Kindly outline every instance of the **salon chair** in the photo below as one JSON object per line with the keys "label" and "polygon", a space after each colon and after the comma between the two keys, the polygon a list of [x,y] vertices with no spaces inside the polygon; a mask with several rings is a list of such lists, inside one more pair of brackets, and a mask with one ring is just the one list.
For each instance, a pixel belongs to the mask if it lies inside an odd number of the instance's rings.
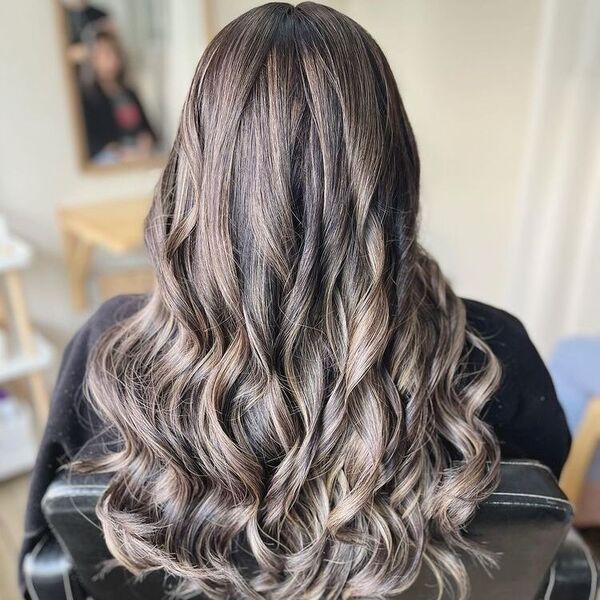
{"label": "salon chair", "polygon": [[[595,600],[598,592],[598,566],[585,542],[571,526],[572,510],[551,472],[541,464],[530,461],[502,462],[500,484],[495,493],[482,503],[465,534],[496,555],[498,566],[488,573],[474,562],[466,562],[472,589],[470,598],[474,600]],[[77,476],[62,474],[49,487],[43,501],[43,510],[52,532],[25,558],[24,571],[28,592],[32,600],[159,600],[167,597],[175,582],[157,571],[137,580],[120,567],[106,569],[106,562],[110,556],[95,514],[95,506],[106,484],[106,476]],[[424,600],[436,598],[431,576],[424,568],[418,581],[400,597],[404,600]]]}

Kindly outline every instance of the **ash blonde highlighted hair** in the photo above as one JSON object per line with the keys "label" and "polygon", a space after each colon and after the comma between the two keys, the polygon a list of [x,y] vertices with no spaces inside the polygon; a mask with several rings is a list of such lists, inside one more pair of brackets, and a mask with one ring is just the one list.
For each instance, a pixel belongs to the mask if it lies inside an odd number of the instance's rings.
{"label": "ash blonde highlighted hair", "polygon": [[[469,585],[461,557],[477,553],[461,534],[479,502],[492,492],[498,477],[498,445],[479,413],[498,385],[500,366],[484,342],[468,327],[464,308],[434,262],[418,244],[419,161],[414,137],[389,66],[376,42],[350,18],[322,5],[270,3],[243,14],[215,36],[201,59],[183,109],[180,127],[146,222],[146,244],[157,276],[156,290],[138,313],[111,328],[98,342],[88,367],[87,394],[122,442],[121,450],[86,466],[114,473],[97,509],[107,542],[116,559],[135,574],[160,568],[179,579],[181,594],[203,593],[209,598],[317,599],[394,597],[412,585],[424,564],[435,574],[440,588],[465,599]],[[484,368],[470,372],[469,353],[484,353]]]}

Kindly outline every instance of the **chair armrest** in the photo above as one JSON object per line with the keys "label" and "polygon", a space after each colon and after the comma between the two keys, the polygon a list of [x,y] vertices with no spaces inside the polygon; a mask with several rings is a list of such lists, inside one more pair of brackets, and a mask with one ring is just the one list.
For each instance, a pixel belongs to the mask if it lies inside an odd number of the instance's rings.
{"label": "chair armrest", "polygon": [[71,560],[64,552],[54,537],[49,534],[37,544],[33,551],[26,555],[23,562],[23,572],[27,593],[31,600],[85,600],[86,596],[74,576]]}
{"label": "chair armrest", "polygon": [[596,600],[597,595],[600,588],[599,567],[586,543],[575,529],[571,529],[559,550],[550,571],[545,589],[538,600]]}

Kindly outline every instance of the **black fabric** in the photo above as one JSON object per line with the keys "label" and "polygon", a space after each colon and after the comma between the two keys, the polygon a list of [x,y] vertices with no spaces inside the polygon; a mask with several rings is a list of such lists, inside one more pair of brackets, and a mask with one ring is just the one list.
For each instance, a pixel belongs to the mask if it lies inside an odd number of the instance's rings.
{"label": "black fabric", "polygon": [[68,553],[64,552],[54,535],[48,534],[38,543],[33,551],[25,557],[23,564],[24,576],[28,592],[31,590],[31,596],[37,600],[84,600],[88,597],[82,588],[74,571],[72,561]]}
{"label": "black fabric", "polygon": [[[486,340],[503,365],[503,376],[501,387],[485,409],[484,418],[495,431],[501,443],[503,459],[526,458],[538,460],[549,467],[558,478],[570,447],[570,434],[547,369],[520,322],[508,313],[478,302],[465,300],[469,324]],[[93,455],[94,449],[111,443],[98,418],[90,409],[81,392],[87,358],[94,344],[107,327],[133,314],[145,301],[145,295],[128,295],[116,297],[104,303],[76,334],[66,348],[53,394],[49,416],[32,476],[25,521],[25,534],[22,546],[20,566],[24,555],[32,550],[49,529],[41,509],[42,498],[60,466],[72,459],[83,449]],[[470,358],[474,370],[481,365],[481,355],[472,351]]]}
{"label": "black fabric", "polygon": [[[500,442],[503,458],[529,458],[538,460],[549,467],[558,479],[570,449],[571,437],[564,412],[558,400],[552,379],[542,359],[521,322],[515,317],[507,312],[473,300],[465,300],[469,325],[483,337],[501,362],[503,374],[500,388],[484,410],[483,418],[494,430]],[[481,364],[479,355],[474,353],[473,368],[477,369]]]}
{"label": "black fabric", "polygon": [[[84,87],[82,91],[82,102],[89,156],[93,158],[110,144],[114,143],[126,145],[132,145],[136,136],[141,133],[148,133],[156,143],[157,137],[147,117],[140,100],[132,89],[123,85],[120,93],[115,97],[108,96],[96,82],[88,89]],[[137,114],[135,125],[127,127],[120,123],[117,117],[118,104],[128,104]]]}
{"label": "black fabric", "polygon": [[586,543],[575,529],[571,529],[561,546],[546,580],[537,600],[595,600],[599,589],[599,576],[598,565]]}

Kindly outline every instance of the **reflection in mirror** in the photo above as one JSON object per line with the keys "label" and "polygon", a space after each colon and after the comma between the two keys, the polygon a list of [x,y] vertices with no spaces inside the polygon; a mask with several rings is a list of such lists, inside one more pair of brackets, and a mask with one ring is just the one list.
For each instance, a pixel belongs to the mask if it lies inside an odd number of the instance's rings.
{"label": "reflection in mirror", "polygon": [[166,89],[164,68],[166,19],[169,3],[159,0],[57,0],[61,18],[65,52],[74,97],[73,106],[76,113],[80,151],[84,163],[95,165],[139,164],[158,159],[170,142],[165,131]]}

